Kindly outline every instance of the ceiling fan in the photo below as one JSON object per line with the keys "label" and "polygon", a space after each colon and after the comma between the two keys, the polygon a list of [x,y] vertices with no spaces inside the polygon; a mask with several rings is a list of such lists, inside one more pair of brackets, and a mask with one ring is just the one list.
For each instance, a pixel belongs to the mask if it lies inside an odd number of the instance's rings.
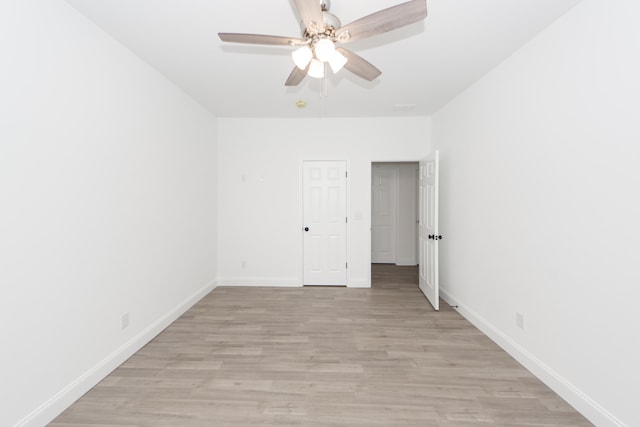
{"label": "ceiling fan", "polygon": [[326,76],[328,65],[335,74],[344,67],[356,75],[369,81],[376,79],[381,74],[380,70],[358,55],[341,47],[336,47],[336,44],[345,44],[397,29],[422,20],[427,17],[426,0],[411,0],[366,16],[344,26],[337,17],[329,12],[330,0],[293,0],[296,9],[302,21],[302,38],[294,38],[278,36],[235,33],[219,33],[220,40],[227,42],[267,45],[283,45],[297,47],[292,53],[293,60],[296,65],[286,81],[284,86],[296,86],[308,75],[315,78],[322,78]]}

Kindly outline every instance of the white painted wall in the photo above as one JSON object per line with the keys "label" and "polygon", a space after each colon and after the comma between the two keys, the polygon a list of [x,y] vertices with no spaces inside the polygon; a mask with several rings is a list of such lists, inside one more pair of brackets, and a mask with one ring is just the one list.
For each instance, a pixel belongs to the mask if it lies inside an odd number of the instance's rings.
{"label": "white painted wall", "polygon": [[[585,0],[433,117],[433,145],[441,150],[441,244],[441,285],[449,300],[460,305],[461,311],[598,425],[640,425],[637,386],[640,382],[637,303],[640,299],[640,199],[640,127],[638,121],[640,94],[640,2],[633,0]],[[524,314],[524,329],[516,328],[516,312]]]}
{"label": "white painted wall", "polygon": [[390,161],[417,160],[426,155],[429,145],[430,124],[428,118],[322,119],[221,119],[219,121],[219,284],[299,286],[302,282],[302,207],[301,164],[302,160],[347,160],[349,168],[348,281],[350,287],[369,287],[370,281],[371,161]]}
{"label": "white painted wall", "polygon": [[[0,426],[17,424],[42,426],[210,289],[216,276],[216,119],[61,0],[13,0],[0,2],[0,215]],[[130,327],[121,331],[121,315],[130,311]]]}

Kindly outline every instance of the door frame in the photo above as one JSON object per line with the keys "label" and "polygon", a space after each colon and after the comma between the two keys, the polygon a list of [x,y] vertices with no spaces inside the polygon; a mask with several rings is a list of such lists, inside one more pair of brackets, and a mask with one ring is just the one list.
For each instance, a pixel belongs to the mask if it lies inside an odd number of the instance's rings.
{"label": "door frame", "polygon": [[[373,187],[372,175],[373,177],[373,167],[374,163],[381,164],[387,164],[392,165],[397,164],[410,163],[418,165],[418,172],[415,177],[416,183],[415,193],[416,201],[416,209],[418,209],[419,174],[420,168],[420,161],[424,158],[393,160],[371,160],[369,163],[369,189]],[[371,278],[372,253],[371,246],[373,243],[373,228],[371,221],[373,214],[372,204],[374,200],[369,200],[369,245],[368,249],[369,269],[369,283],[372,287],[373,285]],[[417,261],[419,261],[419,255],[418,254],[420,237],[418,227],[416,222],[414,233],[416,240],[415,248]],[[396,197],[398,197],[398,188],[396,188]],[[418,219],[418,215],[416,212],[416,219]],[[397,251],[397,241],[396,243],[396,253]]]}

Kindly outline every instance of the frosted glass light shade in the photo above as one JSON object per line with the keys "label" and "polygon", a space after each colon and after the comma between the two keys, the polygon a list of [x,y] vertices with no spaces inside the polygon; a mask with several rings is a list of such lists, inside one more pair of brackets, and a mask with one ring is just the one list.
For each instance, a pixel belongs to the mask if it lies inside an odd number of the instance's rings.
{"label": "frosted glass light shade", "polygon": [[315,55],[316,59],[322,62],[327,62],[331,60],[335,51],[335,44],[331,40],[327,39],[320,39],[315,45]]}
{"label": "frosted glass light shade", "polygon": [[309,69],[307,74],[311,77],[318,78],[323,78],[325,73],[324,72],[324,68],[325,64],[315,59],[313,59],[310,64]]}
{"label": "frosted glass light shade", "polygon": [[307,46],[303,46],[298,49],[292,52],[292,58],[295,64],[299,69],[304,70],[307,66],[313,57],[313,53],[311,49]]}
{"label": "frosted glass light shade", "polygon": [[329,64],[334,73],[336,73],[340,71],[344,66],[347,63],[348,59],[341,53],[335,49],[334,53],[329,61]]}

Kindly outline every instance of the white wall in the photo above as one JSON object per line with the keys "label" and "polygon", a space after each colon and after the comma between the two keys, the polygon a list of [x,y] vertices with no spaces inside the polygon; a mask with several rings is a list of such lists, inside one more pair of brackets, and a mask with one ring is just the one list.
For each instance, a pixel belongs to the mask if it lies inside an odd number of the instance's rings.
{"label": "white wall", "polygon": [[384,119],[221,119],[219,124],[219,284],[264,285],[281,285],[298,286],[302,284],[302,208],[301,165],[303,160],[347,160],[349,168],[348,281],[350,287],[369,287],[370,281],[371,161],[388,161],[417,160],[426,155],[429,145],[430,124],[428,118]]}
{"label": "white wall", "polygon": [[[43,425],[212,287],[216,274],[216,119],[62,1],[54,0],[12,0],[0,2],[0,225],[0,425]],[[121,331],[121,315],[130,312],[130,327]]]}
{"label": "white wall", "polygon": [[[460,310],[597,424],[640,426],[637,386],[640,382],[637,303],[640,299],[640,199],[640,127],[638,121],[640,94],[640,2],[633,0],[585,0],[544,32],[433,117],[433,145],[441,150],[441,234],[441,284],[449,300],[460,305]],[[516,328],[516,312],[524,314],[524,329]]]}

